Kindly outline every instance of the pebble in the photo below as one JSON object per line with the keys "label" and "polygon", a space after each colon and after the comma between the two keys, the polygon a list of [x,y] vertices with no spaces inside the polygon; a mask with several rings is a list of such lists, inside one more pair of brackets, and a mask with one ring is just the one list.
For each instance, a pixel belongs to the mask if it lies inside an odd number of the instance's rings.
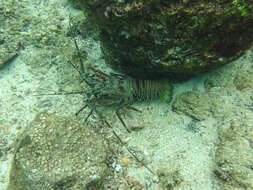
{"label": "pebble", "polygon": [[9,127],[7,126],[3,126],[3,132],[6,136],[9,132]]}
{"label": "pebble", "polygon": [[158,175],[154,175],[152,176],[152,180],[154,183],[158,183],[159,182],[159,178]]}
{"label": "pebble", "polygon": [[112,167],[117,171],[115,172],[120,172],[121,168],[122,167],[114,162],[113,164],[112,162]]}

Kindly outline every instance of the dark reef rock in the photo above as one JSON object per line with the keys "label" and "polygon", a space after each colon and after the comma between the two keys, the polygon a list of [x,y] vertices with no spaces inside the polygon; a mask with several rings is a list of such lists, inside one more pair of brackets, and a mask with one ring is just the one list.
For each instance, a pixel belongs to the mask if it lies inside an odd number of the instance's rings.
{"label": "dark reef rock", "polygon": [[184,0],[180,1],[150,0],[82,0],[82,5],[89,16],[89,20],[97,25],[99,29],[103,52],[107,63],[111,65],[115,68],[123,72],[139,78],[151,78],[165,76],[180,79],[186,79],[197,75],[203,73],[211,71],[234,60],[240,56],[252,45],[253,39],[253,0]]}

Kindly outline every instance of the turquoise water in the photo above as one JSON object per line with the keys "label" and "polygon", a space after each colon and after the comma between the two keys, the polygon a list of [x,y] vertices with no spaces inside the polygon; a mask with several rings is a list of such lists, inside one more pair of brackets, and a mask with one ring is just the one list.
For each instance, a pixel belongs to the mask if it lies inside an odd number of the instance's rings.
{"label": "turquoise water", "polygon": [[[50,130],[45,130],[47,135],[38,136],[39,124],[35,127],[31,123],[40,112],[52,114],[52,118],[62,117],[66,119],[81,123],[80,127],[86,127],[93,131],[100,139],[90,147],[99,150],[98,146],[101,140],[107,142],[104,152],[109,155],[106,165],[97,168],[87,167],[90,183],[101,182],[105,189],[128,188],[132,185],[139,188],[159,190],[168,187],[187,190],[194,189],[206,190],[227,189],[236,189],[253,188],[252,177],[252,156],[253,84],[253,53],[251,49],[243,57],[215,72],[195,78],[183,83],[174,83],[173,99],[169,104],[160,100],[136,102],[131,105],[143,112],[141,113],[129,110],[122,110],[121,115],[124,121],[129,128],[133,129],[131,133],[127,132],[115,114],[115,109],[104,109],[102,114],[112,127],[114,131],[103,123],[97,114],[92,115],[84,125],[84,120],[90,110],[86,109],[76,117],[75,113],[84,105],[84,94],[89,87],[83,82],[78,73],[68,62],[79,65],[76,50],[73,39],[68,34],[69,13],[78,21],[85,18],[81,11],[76,9],[67,1],[0,1],[1,16],[0,35],[0,57],[2,61],[16,52],[18,56],[3,67],[0,72],[0,189],[6,190],[12,165],[13,158],[22,160],[22,150],[32,150],[33,159],[27,160],[27,170],[34,185],[27,189],[37,189],[42,184],[37,184],[36,179],[45,185],[42,189],[49,189],[51,184],[67,186],[71,189],[78,189],[81,184],[74,183],[82,179],[78,168],[86,167],[84,162],[67,162],[66,154],[70,159],[81,153],[76,149],[72,151],[61,149],[69,143],[68,138],[75,144],[87,143],[83,138],[71,139],[76,136],[69,131],[76,131],[74,126],[68,124],[60,130],[64,134],[57,139]],[[83,58],[86,66],[111,71],[105,63],[100,48],[100,42],[91,34],[84,38],[80,35],[76,36],[80,49],[88,54]],[[50,164],[56,155],[38,149],[33,143],[38,142],[47,142],[48,137],[48,150],[53,150],[62,155],[55,166]],[[95,165],[100,161],[95,152],[88,156],[84,154],[83,158]],[[77,91],[82,90],[81,94],[51,96],[42,94]],[[29,130],[28,137],[18,140],[19,134],[23,134],[23,130]],[[127,144],[123,147],[114,134],[115,133]],[[32,160],[37,164],[41,162],[41,168],[33,168]],[[129,153],[128,149],[135,154],[139,161]],[[9,189],[16,189],[9,184]],[[69,168],[73,169],[73,173],[69,172]],[[74,181],[74,176],[80,177]],[[102,168],[102,172],[95,172]],[[106,172],[106,176],[101,175]]]}

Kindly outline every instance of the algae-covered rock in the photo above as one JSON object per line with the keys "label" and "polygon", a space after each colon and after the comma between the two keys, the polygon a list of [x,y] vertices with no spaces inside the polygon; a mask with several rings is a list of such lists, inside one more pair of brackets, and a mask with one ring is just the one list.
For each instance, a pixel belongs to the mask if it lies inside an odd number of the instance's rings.
{"label": "algae-covered rock", "polygon": [[211,104],[207,95],[200,94],[192,92],[186,92],[177,97],[176,99],[173,103],[172,107],[174,111],[175,111],[178,113],[183,113],[197,120],[202,120],[206,119],[212,115],[211,110]]}
{"label": "algae-covered rock", "polygon": [[252,146],[253,138],[252,140],[253,135],[253,131],[251,126],[245,125],[241,125],[234,121],[233,121],[229,127],[224,126],[220,127],[220,132],[219,136],[220,142],[216,154],[216,160],[217,165],[215,170],[215,174],[224,181],[224,187],[229,190],[237,188],[244,189],[253,189],[253,151]]}
{"label": "algae-covered rock", "polygon": [[249,89],[253,89],[253,73],[252,71],[246,72],[248,71],[241,71],[240,73],[239,71],[233,82],[235,86],[238,90]]}
{"label": "algae-covered rock", "polygon": [[174,170],[174,171],[170,168],[168,169],[164,168],[160,168],[158,172],[159,178],[160,178],[163,189],[169,190],[173,190],[174,189],[184,181],[184,180],[180,173],[180,170]]}
{"label": "algae-covered rock", "polygon": [[209,79],[205,80],[204,85],[207,92],[210,92],[211,89],[215,87],[220,87],[221,85],[221,81],[219,81],[218,77],[213,78],[215,77],[211,78],[207,78]]}
{"label": "algae-covered rock", "polygon": [[10,175],[10,179],[7,190],[21,190],[28,189],[33,190],[37,189],[46,190],[52,189],[57,190],[70,189],[68,190],[87,189],[98,189],[109,171],[106,164],[108,153],[108,148],[102,138],[90,129],[74,121],[51,114],[40,113],[31,123],[20,136],[15,148],[15,152]]}
{"label": "algae-covered rock", "polygon": [[167,76],[180,79],[185,79],[206,72],[213,70],[226,64],[242,55],[244,51],[250,47],[253,41],[253,0],[208,0],[204,1],[200,0],[173,1],[157,0],[116,0],[112,1],[104,0],[82,0],[82,5],[89,17],[89,20],[97,25],[100,31],[100,36],[102,44],[102,49],[107,63],[123,72],[130,74],[136,77],[148,77],[152,78],[156,77]]}
{"label": "algae-covered rock", "polygon": [[82,5],[81,7],[81,0],[68,0],[72,5],[73,7],[77,9],[81,9]]}

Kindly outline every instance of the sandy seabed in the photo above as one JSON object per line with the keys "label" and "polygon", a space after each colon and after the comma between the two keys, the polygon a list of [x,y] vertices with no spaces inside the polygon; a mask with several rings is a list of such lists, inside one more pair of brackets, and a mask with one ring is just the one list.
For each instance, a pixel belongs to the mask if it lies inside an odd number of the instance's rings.
{"label": "sandy seabed", "polygon": [[[159,175],[167,176],[166,180],[156,181],[155,176],[135,161],[124,147],[120,149],[111,167],[115,170],[111,178],[119,189],[124,189],[121,182],[131,179],[141,184],[144,189],[172,189],[197,190],[248,189],[253,188],[253,183],[252,179],[245,182],[232,171],[225,172],[224,167],[218,168],[227,153],[232,159],[231,152],[222,149],[228,146],[223,138],[230,126],[245,126],[242,131],[237,131],[236,135],[247,139],[250,145],[252,158],[252,135],[245,136],[245,130],[252,131],[253,123],[253,85],[250,76],[245,78],[241,77],[253,72],[253,53],[251,49],[244,56],[230,64],[212,73],[195,78],[184,83],[174,84],[173,100],[170,104],[157,100],[146,102],[138,102],[132,105],[143,112],[140,114],[129,112],[123,116],[126,123],[130,126],[141,125],[143,128],[130,134],[123,128],[112,112],[107,116],[109,121],[113,126],[118,135],[143,158],[147,166]],[[7,1],[0,4],[5,7],[6,18],[10,24],[5,24],[6,28],[0,28],[1,38],[6,38],[5,42],[9,49],[17,43],[21,43],[19,50],[15,49],[19,54],[12,62],[4,66],[0,71],[0,190],[6,189],[13,152],[12,143],[16,140],[17,136],[39,112],[46,112],[72,118],[83,103],[83,95],[62,95],[56,96],[42,95],[55,92],[79,90],[88,88],[82,83],[78,73],[68,62],[75,51],[73,39],[68,35],[68,21],[70,12],[75,18],[83,13],[73,8],[69,2],[52,0],[50,1],[25,1],[14,3]],[[99,42],[88,36],[86,38],[78,41],[82,50],[87,52],[87,62],[96,66],[104,63],[100,50]],[[181,95],[187,92],[191,92],[198,95],[203,99],[208,101],[208,108],[201,109],[201,102],[192,102],[182,101],[189,110],[180,109],[176,112],[172,109],[175,102],[180,100]],[[86,110],[83,114],[76,119],[81,121],[90,110]],[[97,118],[91,118],[90,123],[96,125]],[[130,158],[130,163],[126,162],[126,158]],[[240,156],[233,154],[240,161]],[[4,45],[1,45],[0,49],[4,50]],[[252,176],[252,165],[251,172],[247,176]],[[191,108],[191,104],[197,105]],[[199,109],[193,110],[199,105]],[[241,87],[247,83],[246,87]]]}

